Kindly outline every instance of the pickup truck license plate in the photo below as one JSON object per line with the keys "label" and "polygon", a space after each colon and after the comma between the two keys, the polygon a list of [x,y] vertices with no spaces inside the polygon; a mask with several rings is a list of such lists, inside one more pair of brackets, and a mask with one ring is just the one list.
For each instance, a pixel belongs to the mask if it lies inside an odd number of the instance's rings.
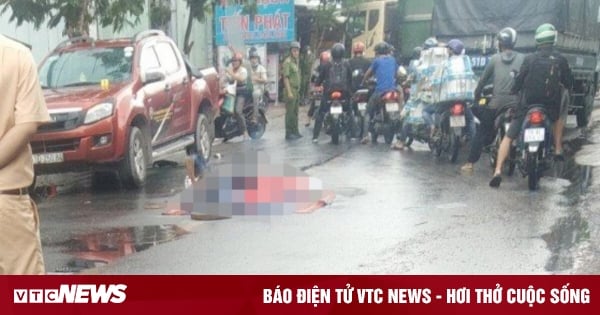
{"label": "pickup truck license plate", "polygon": [[342,107],[340,106],[331,106],[330,113],[333,114],[341,114],[342,112]]}
{"label": "pickup truck license plate", "polygon": [[398,103],[386,103],[386,111],[389,112],[395,112],[399,111],[399,107]]}
{"label": "pickup truck license plate", "polygon": [[46,153],[34,154],[33,156],[33,160],[34,164],[48,164],[59,163],[64,162],[64,156],[63,152],[56,152],[54,153]]}
{"label": "pickup truck license plate", "polygon": [[539,142],[544,141],[545,137],[545,129],[543,128],[526,128],[524,134],[524,141],[527,142]]}
{"label": "pickup truck license plate", "polygon": [[457,116],[450,116],[450,127],[465,127],[466,125],[466,120],[464,115],[459,115]]}
{"label": "pickup truck license plate", "polygon": [[367,103],[365,102],[360,102],[362,103],[358,103],[358,110],[361,111],[365,111],[367,106]]}

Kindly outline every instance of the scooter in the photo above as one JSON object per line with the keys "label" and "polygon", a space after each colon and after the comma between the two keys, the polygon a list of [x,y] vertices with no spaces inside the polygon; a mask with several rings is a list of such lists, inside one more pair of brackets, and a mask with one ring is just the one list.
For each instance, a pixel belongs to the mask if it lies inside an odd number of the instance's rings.
{"label": "scooter", "polygon": [[380,100],[376,105],[375,113],[371,122],[371,138],[372,143],[376,143],[380,134],[384,136],[385,143],[389,145],[393,142],[394,137],[400,130],[401,125],[400,120],[400,106],[398,102],[398,93],[395,91],[388,91],[383,94]]}
{"label": "scooter", "polygon": [[346,103],[346,101],[343,97],[343,92],[335,90],[331,92],[328,98],[329,111],[328,111],[324,120],[324,127],[326,134],[330,135],[332,139],[332,143],[335,145],[339,144],[339,138],[341,134],[345,134],[349,138],[353,134],[352,130],[354,129],[352,120],[354,119],[351,111]]}
{"label": "scooter", "polygon": [[436,117],[435,122],[438,136],[431,140],[431,147],[435,155],[438,157],[445,153],[450,162],[455,163],[457,159],[461,143],[460,140],[463,134],[463,130],[466,126],[466,110],[468,105],[467,102],[461,101],[457,101],[442,105],[436,112]]}
{"label": "scooter", "polygon": [[531,105],[525,117],[522,130],[519,136],[517,144],[517,158],[516,162],[523,176],[528,178],[528,184],[529,190],[537,190],[539,186],[539,180],[543,173],[545,164],[547,165],[550,154],[552,139],[549,123],[544,109],[542,105]]}
{"label": "scooter", "polygon": [[[235,110],[236,97],[237,93],[235,80],[234,82],[227,82],[220,98],[220,114],[215,120],[215,138],[223,138],[224,142],[236,137],[243,135],[245,133],[239,128],[239,124],[234,114]],[[260,100],[254,105],[251,96],[246,98],[243,110],[243,114],[245,118],[248,135],[254,140],[259,139],[263,136],[268,122],[266,116],[266,105],[264,99]],[[258,116],[254,117],[253,105],[258,107],[257,110]]]}

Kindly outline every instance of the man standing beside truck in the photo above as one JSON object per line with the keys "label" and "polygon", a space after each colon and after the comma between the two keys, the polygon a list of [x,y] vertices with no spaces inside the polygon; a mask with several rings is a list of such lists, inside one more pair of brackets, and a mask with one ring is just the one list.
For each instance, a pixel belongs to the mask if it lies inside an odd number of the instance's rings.
{"label": "man standing beside truck", "polygon": [[562,88],[570,90],[572,83],[572,73],[566,58],[556,51],[554,47],[557,32],[553,25],[546,23],[536,28],[535,41],[539,50],[525,58],[512,90],[515,94],[521,91],[522,95],[517,112],[517,116],[511,124],[500,146],[494,175],[489,184],[492,187],[499,187],[502,179],[500,174],[509,151],[512,140],[518,136],[529,104],[543,104],[549,118],[553,123],[553,131],[556,160],[563,160],[562,143],[562,135],[565,123],[559,118],[561,114]]}

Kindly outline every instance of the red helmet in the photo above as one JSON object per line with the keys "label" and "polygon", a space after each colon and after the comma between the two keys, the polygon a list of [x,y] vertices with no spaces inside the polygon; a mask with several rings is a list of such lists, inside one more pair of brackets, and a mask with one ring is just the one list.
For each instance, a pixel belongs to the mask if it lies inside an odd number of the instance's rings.
{"label": "red helmet", "polygon": [[320,63],[323,64],[330,62],[331,58],[330,52],[328,51],[323,51],[320,55]]}
{"label": "red helmet", "polygon": [[363,53],[365,49],[365,44],[361,42],[356,42],[353,47],[353,53]]}

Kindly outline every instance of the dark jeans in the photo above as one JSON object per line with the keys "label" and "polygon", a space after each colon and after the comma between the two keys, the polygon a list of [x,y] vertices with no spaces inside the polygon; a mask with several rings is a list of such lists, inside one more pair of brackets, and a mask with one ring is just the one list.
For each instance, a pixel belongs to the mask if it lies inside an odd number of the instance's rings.
{"label": "dark jeans", "polygon": [[498,112],[498,109],[482,108],[478,108],[478,118],[480,121],[480,125],[471,142],[470,151],[469,156],[467,160],[470,163],[476,163],[480,159],[483,147],[487,144],[487,140],[494,134],[496,130],[494,125],[496,116]]}

